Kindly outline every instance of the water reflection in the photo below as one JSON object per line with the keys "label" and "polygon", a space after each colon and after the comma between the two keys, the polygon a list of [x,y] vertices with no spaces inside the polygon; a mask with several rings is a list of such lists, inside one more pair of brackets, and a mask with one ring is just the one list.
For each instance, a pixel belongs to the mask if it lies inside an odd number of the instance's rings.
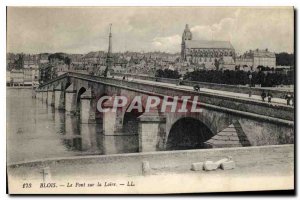
{"label": "water reflection", "polygon": [[65,117],[60,119],[65,119],[65,123],[60,123],[65,126],[65,131],[63,139],[63,143],[68,150],[76,151],[80,151],[81,153],[88,154],[110,154],[123,153],[138,152],[138,135],[127,135],[107,136],[103,135],[102,124],[84,124],[80,123],[79,117],[73,115],[65,114]]}
{"label": "water reflection", "polygon": [[70,115],[65,113],[64,119],[65,117],[65,123],[63,123],[63,125],[65,128],[65,132],[62,132],[63,138],[62,136],[62,141],[65,146],[68,150],[81,150],[80,143],[78,142],[78,138],[80,138],[80,131],[78,125],[78,121],[79,121],[76,116],[73,116],[73,117]]}
{"label": "water reflection", "polygon": [[[123,153],[138,152],[138,137],[137,135],[107,136],[103,135],[102,123],[98,123],[90,124],[80,123],[80,119],[79,116],[75,116],[64,112],[59,112],[56,110],[51,110],[58,116],[56,118],[60,120],[55,122],[56,125],[60,124],[59,128],[59,132],[64,136],[62,140],[67,149],[73,151],[79,151],[85,154],[110,154]],[[100,120],[95,120],[98,122]]]}
{"label": "water reflection", "polygon": [[52,113],[54,113],[54,120],[55,130],[57,130],[57,134],[62,135],[64,135],[66,129],[65,128],[65,113],[58,110]]}
{"label": "water reflection", "polygon": [[[60,111],[39,100],[31,98],[31,90],[24,90],[8,89],[7,94],[7,99],[8,127],[7,133],[8,137],[7,143],[8,149],[8,162],[16,162],[33,160],[47,158],[64,157],[80,155],[91,155],[125,153],[138,152],[138,135],[112,136],[103,136],[101,120],[97,119],[95,124],[81,124],[78,116],[70,115],[64,111]],[[17,96],[23,98],[14,98]],[[21,115],[19,113],[27,113]]]}

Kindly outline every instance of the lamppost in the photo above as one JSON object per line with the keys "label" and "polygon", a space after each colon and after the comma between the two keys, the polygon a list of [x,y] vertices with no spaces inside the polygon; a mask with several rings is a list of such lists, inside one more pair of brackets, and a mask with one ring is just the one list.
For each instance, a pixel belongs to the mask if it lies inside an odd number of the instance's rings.
{"label": "lamppost", "polygon": [[250,83],[249,87],[251,88],[252,86],[252,75],[250,71],[249,77]]}
{"label": "lamppost", "polygon": [[249,97],[251,97],[252,93],[251,89],[252,85],[252,72],[250,72],[249,77],[250,84],[249,85]]}

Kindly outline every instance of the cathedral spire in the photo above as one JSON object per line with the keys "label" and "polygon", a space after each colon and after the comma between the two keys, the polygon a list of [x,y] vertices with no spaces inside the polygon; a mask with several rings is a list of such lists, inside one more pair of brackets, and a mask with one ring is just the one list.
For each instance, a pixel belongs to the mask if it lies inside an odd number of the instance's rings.
{"label": "cathedral spire", "polygon": [[108,54],[111,54],[112,52],[112,35],[111,30],[112,24],[110,24],[110,28],[109,31],[110,29],[109,36],[109,41]]}
{"label": "cathedral spire", "polygon": [[107,55],[106,62],[106,67],[103,75],[105,76],[103,77],[107,77],[108,72],[111,67],[113,62],[112,51],[112,35],[111,30],[112,24],[108,25],[110,26],[109,29],[109,43]]}

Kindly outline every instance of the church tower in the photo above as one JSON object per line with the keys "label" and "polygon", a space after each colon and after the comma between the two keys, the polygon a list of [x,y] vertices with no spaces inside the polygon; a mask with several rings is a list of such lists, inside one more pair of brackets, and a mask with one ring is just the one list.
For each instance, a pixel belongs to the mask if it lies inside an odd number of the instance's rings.
{"label": "church tower", "polygon": [[192,40],[192,34],[189,28],[188,24],[186,24],[182,37],[181,50],[181,56],[182,60],[186,60],[185,51],[185,41],[188,40]]}

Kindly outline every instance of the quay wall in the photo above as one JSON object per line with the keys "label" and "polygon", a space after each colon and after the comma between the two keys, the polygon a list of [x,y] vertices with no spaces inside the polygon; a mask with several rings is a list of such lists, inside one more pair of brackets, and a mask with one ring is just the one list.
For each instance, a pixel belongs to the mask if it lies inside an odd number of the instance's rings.
{"label": "quay wall", "polygon": [[8,166],[8,170],[13,171],[19,171],[20,176],[29,170],[32,173],[40,174],[41,168],[45,167],[49,167],[51,172],[55,172],[57,176],[73,171],[80,174],[80,172],[91,175],[95,174],[100,175],[116,175],[120,174],[125,175],[142,175],[142,161],[148,161],[152,170],[159,169],[164,169],[167,171],[185,170],[190,170],[192,162],[201,162],[209,160],[214,161],[230,156],[236,163],[237,168],[241,168],[249,166],[262,165],[269,163],[276,163],[284,161],[293,162],[294,158],[294,144],[289,145],[278,145],[264,146],[246,147],[228,148],[193,150],[167,151],[138,153],[117,154],[113,155],[80,156],[74,157],[49,159],[12,164]]}

